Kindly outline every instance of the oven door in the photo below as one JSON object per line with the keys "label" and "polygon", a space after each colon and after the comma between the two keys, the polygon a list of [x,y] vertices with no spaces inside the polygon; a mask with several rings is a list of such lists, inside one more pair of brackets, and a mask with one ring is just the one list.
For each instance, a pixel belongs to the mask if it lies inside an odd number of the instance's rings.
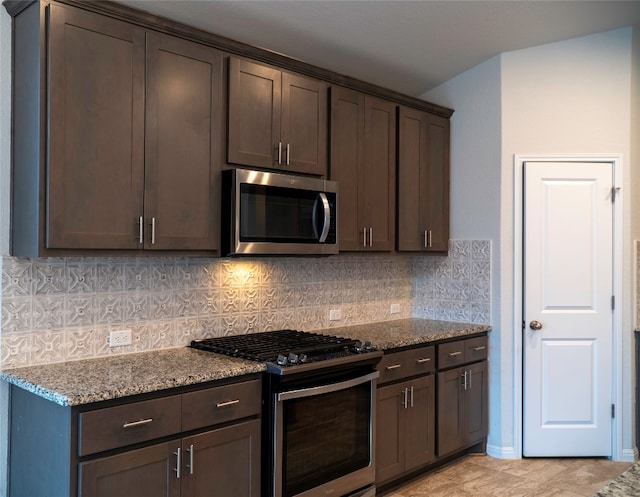
{"label": "oven door", "polygon": [[372,488],[375,481],[374,442],[376,380],[379,372],[372,372],[365,375],[331,383],[282,391],[275,394],[274,439],[274,497],[309,497],[333,495],[342,496],[359,491],[356,495],[374,495]]}

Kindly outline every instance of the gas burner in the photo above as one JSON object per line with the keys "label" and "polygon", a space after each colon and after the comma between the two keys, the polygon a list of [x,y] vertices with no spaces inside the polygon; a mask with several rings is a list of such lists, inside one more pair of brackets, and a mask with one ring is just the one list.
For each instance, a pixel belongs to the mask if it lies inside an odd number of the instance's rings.
{"label": "gas burner", "polygon": [[265,363],[269,372],[283,375],[288,368],[295,368],[296,372],[315,369],[329,365],[347,363],[359,360],[361,354],[376,352],[369,342],[363,343],[357,340],[322,334],[286,329],[282,330],[195,340],[191,342],[191,347],[198,349]]}

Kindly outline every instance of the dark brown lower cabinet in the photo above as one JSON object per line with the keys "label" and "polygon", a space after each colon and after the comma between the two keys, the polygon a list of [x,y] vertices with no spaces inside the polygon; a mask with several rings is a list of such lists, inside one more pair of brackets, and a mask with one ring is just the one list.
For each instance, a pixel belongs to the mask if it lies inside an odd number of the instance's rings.
{"label": "dark brown lower cabinet", "polygon": [[260,497],[262,383],[258,374],[212,382],[78,406],[63,406],[13,385],[10,390],[11,402],[9,472],[9,497]]}
{"label": "dark brown lower cabinet", "polygon": [[435,459],[435,383],[433,374],[403,382],[378,388],[377,412],[376,455],[376,480],[378,484],[386,482],[400,475],[427,464]]}
{"label": "dark brown lower cabinet", "polygon": [[181,439],[86,462],[79,464],[79,497],[145,496],[149,495],[167,497],[259,497],[259,485],[260,443],[260,420],[253,420]]}
{"label": "dark brown lower cabinet", "polygon": [[439,457],[448,455],[482,441],[488,435],[488,361],[483,361],[442,372],[437,373],[438,396],[437,401],[438,423],[438,448],[437,452]]}

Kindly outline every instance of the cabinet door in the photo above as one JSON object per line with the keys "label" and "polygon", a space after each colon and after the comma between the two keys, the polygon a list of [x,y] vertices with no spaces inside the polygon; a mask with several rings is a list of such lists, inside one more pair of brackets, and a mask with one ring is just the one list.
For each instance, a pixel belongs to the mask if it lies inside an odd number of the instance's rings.
{"label": "cabinet door", "polygon": [[180,497],[180,486],[175,471],[177,460],[176,452],[179,446],[179,442],[173,442],[154,445],[146,448],[129,451],[124,453],[79,464],[79,497],[110,497],[119,496],[142,497],[146,496],[169,497]]}
{"label": "cabinet door", "polygon": [[365,107],[364,159],[360,166],[359,177],[360,192],[359,203],[359,217],[364,228],[368,228],[370,238],[368,246],[370,250],[385,251],[390,251],[394,249],[395,241],[395,181],[396,159],[396,105],[391,102],[372,97],[365,96]]}
{"label": "cabinet door", "polygon": [[404,419],[405,409],[403,404],[405,397],[405,390],[408,386],[407,382],[378,388],[377,393],[376,448],[376,483],[380,484],[404,472],[405,463],[405,426]]}
{"label": "cabinet door", "polygon": [[399,251],[416,251],[425,250],[428,245],[427,240],[427,212],[426,205],[420,201],[426,193],[425,165],[427,161],[426,154],[426,137],[424,113],[417,110],[401,106],[399,110],[398,172],[397,235],[397,247]]}
{"label": "cabinet door", "polygon": [[252,420],[183,439],[183,464],[182,497],[260,497],[260,420]]}
{"label": "cabinet door", "polygon": [[428,211],[426,226],[430,232],[429,237],[428,250],[435,251],[447,251],[449,240],[449,209],[450,159],[449,155],[450,143],[450,124],[448,119],[428,114],[427,137],[427,161],[428,167],[425,175],[424,184],[427,188],[426,194],[421,195],[421,201]]}
{"label": "cabinet door", "polygon": [[215,250],[219,249],[220,187],[220,160],[222,105],[222,53],[214,49],[162,34],[147,33],[146,149],[145,192],[145,249],[170,249]]}
{"label": "cabinet door", "polygon": [[339,189],[339,245],[341,251],[364,250],[363,226],[359,221],[358,216],[360,196],[359,178],[358,173],[364,158],[364,95],[354,91],[339,87],[332,87],[331,92],[331,140],[330,163],[330,179],[338,181]]}
{"label": "cabinet door", "polygon": [[282,76],[282,124],[281,141],[285,149],[283,161],[284,169],[297,172],[325,176],[327,172],[327,87],[324,82],[285,72]]}
{"label": "cabinet door", "polygon": [[437,395],[438,432],[437,452],[438,456],[443,456],[455,451],[463,446],[466,438],[466,430],[464,412],[464,393],[463,389],[464,367],[460,367],[452,370],[439,373],[437,375],[438,397]]}
{"label": "cabinet door", "polygon": [[468,366],[465,368],[468,372],[468,387],[465,393],[466,401],[466,444],[471,445],[484,439],[488,433],[488,365],[487,360],[479,363]]}
{"label": "cabinet door", "polygon": [[398,224],[397,229],[398,251],[448,251],[449,225],[449,120],[407,107],[399,107],[398,179]]}
{"label": "cabinet door", "polygon": [[281,162],[283,157],[281,147],[279,151],[281,120],[281,71],[276,69],[243,59],[231,58],[229,66],[229,107],[228,130],[228,163],[271,168]]}
{"label": "cabinet door", "polygon": [[406,420],[406,459],[405,470],[408,471],[431,462],[435,459],[435,382],[433,374],[410,381],[410,399],[409,408],[405,410]]}
{"label": "cabinet door", "polygon": [[144,102],[145,32],[137,27],[104,16],[51,4],[49,24],[49,142],[46,247],[77,249],[139,249],[136,223],[142,213],[144,162]]}

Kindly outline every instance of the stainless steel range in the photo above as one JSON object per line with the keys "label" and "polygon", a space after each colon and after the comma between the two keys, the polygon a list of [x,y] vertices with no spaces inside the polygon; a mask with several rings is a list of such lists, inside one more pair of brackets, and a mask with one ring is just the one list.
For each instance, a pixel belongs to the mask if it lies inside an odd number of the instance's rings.
{"label": "stainless steel range", "polygon": [[192,341],[191,347],[266,363],[267,369],[264,379],[263,448],[263,495],[270,497],[373,497],[375,493],[375,442],[374,437],[376,380],[378,373],[374,367],[383,354],[368,343],[338,337],[292,330],[274,331]]}

